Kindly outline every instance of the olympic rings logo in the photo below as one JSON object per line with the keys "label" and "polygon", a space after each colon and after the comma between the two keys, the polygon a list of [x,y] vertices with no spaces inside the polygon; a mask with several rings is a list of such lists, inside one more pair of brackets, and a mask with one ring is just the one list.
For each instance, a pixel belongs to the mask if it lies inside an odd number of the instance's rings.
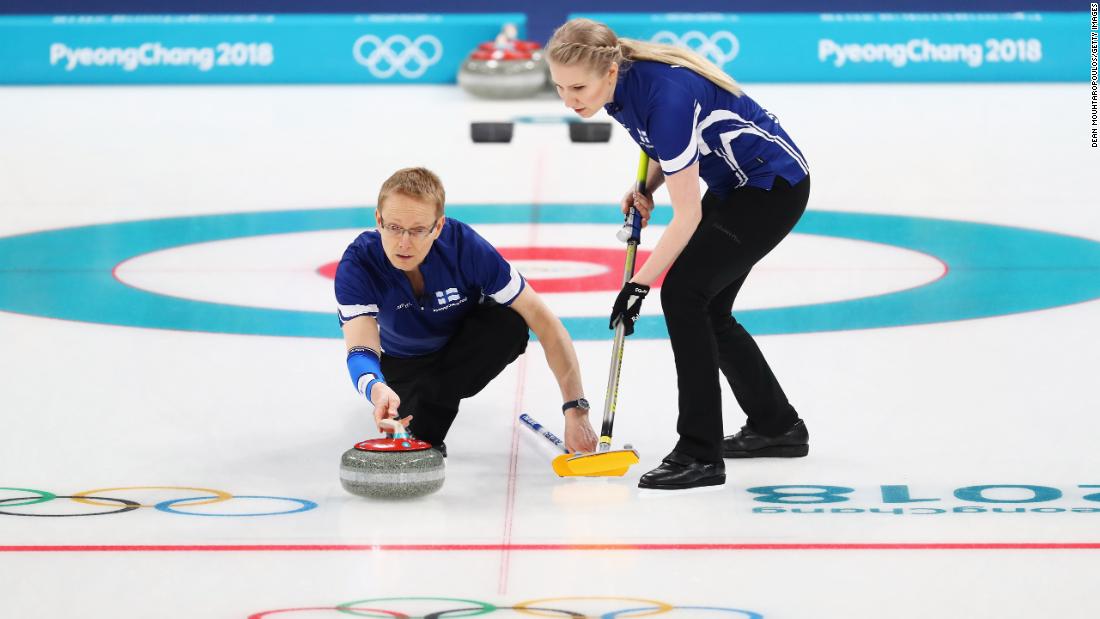
{"label": "olympic rings logo", "polygon": [[[247,619],[262,619],[277,615],[321,611],[334,611],[347,615],[361,617],[391,617],[401,619],[436,619],[481,616],[501,611],[536,617],[571,617],[579,619],[596,618],[602,619],[633,618],[661,615],[675,611],[689,611],[680,616],[698,615],[697,610],[709,613],[723,613],[743,619],[764,619],[763,615],[753,611],[735,608],[704,606],[676,606],[665,602],[641,598],[586,596],[545,598],[530,600],[509,606],[500,606],[487,602],[469,599],[440,597],[415,597],[388,597],[361,599],[334,606],[291,608],[268,610],[250,615]],[[404,602],[403,606],[410,606],[413,602],[419,607],[425,607],[424,602],[458,603],[462,606],[415,615],[402,611],[375,607],[377,602]],[[593,614],[557,607],[564,601],[602,602],[629,603],[626,608]]]}
{"label": "olympic rings logo", "polygon": [[[0,491],[10,491],[31,493],[35,496],[19,496],[0,499],[0,515],[30,517],[71,517],[119,514],[143,508],[152,508],[161,512],[180,515],[216,517],[244,517],[286,515],[308,511],[318,507],[315,502],[299,498],[255,495],[234,495],[221,490],[193,487],[171,486],[134,486],[94,489],[67,495],[59,495],[42,490],[12,487],[0,487]],[[281,511],[245,512],[217,512],[189,511],[195,507],[216,504],[238,499],[279,501],[291,503],[291,509]],[[140,490],[182,490],[196,492],[199,496],[170,499],[148,504],[129,499],[106,496],[117,491],[136,491]],[[83,512],[57,512],[43,513],[35,509],[27,511],[8,511],[14,507],[26,507],[49,503],[59,499],[69,499],[74,502],[86,505],[112,508],[105,511]]]}
{"label": "olympic rings logo", "polygon": [[686,32],[681,36],[671,31],[660,31],[652,37],[651,41],[690,49],[710,59],[720,67],[738,56],[740,46],[739,41],[735,35],[728,31],[718,31],[709,36],[699,31],[693,30]]}
{"label": "olympic rings logo", "polygon": [[[431,35],[422,35],[413,40],[403,35],[394,35],[382,40],[377,36],[369,34],[357,39],[353,46],[353,56],[358,63],[364,66],[376,77],[386,79],[399,72],[402,76],[412,79],[422,76],[429,68],[441,59],[443,52],[443,46],[439,39]],[[364,54],[364,48],[370,50]],[[400,48],[395,50],[395,44]]]}

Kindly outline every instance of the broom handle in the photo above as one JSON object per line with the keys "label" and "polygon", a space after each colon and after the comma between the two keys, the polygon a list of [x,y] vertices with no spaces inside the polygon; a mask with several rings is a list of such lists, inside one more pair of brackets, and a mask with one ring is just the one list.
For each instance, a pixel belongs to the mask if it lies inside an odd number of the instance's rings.
{"label": "broom handle", "polygon": [[[597,452],[605,452],[610,450],[625,338],[625,327],[621,321],[615,326],[608,385],[605,397],[604,410],[600,439]],[[641,219],[635,208],[631,206],[627,215],[627,222],[620,232],[625,233],[629,230],[623,280],[623,286],[633,277],[637,248],[640,241]],[[644,149],[640,155],[636,179],[638,193],[645,193],[649,159]]]}
{"label": "broom handle", "polygon": [[564,446],[564,441],[545,428],[528,414],[524,413],[519,416],[520,421],[528,428],[551,443],[555,448],[563,453],[570,453],[568,449]]}

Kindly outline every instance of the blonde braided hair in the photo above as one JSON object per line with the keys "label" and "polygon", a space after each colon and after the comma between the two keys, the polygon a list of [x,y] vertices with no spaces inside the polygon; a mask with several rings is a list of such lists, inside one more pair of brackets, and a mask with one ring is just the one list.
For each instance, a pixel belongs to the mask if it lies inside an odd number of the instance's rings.
{"label": "blonde braided hair", "polygon": [[632,61],[651,61],[686,67],[706,78],[717,86],[738,96],[742,94],[740,86],[718,66],[693,51],[669,45],[619,37],[605,24],[585,18],[575,18],[565,23],[556,30],[546,46],[547,58],[552,62],[566,66],[581,64],[600,74],[608,71],[612,63],[617,64],[620,70],[626,70]]}

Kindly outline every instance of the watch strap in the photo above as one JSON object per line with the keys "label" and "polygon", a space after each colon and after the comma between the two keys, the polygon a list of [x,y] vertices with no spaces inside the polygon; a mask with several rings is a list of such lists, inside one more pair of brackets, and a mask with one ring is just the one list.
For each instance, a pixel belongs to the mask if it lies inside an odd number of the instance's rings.
{"label": "watch strap", "polygon": [[584,398],[578,398],[580,399],[573,400],[566,402],[562,405],[562,410],[563,414],[569,410],[575,408],[580,408],[584,410],[590,410],[590,406],[588,401]]}

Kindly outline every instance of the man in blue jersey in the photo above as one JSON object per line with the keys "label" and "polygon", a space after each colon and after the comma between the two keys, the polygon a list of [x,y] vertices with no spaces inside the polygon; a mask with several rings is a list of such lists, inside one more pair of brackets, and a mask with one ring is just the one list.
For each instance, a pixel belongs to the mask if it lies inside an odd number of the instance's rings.
{"label": "man in blue jersey", "polygon": [[[648,260],[620,292],[612,308],[611,324],[623,323],[629,336],[650,285],[668,268],[662,287],[661,301],[677,373],[679,415],[677,423],[678,443],[659,466],[641,477],[641,488],[675,489],[723,484],[726,478],[723,457],[798,457],[808,454],[808,433],[750,334],[730,315],[734,300],[752,267],[790,232],[806,208],[811,183],[805,158],[775,117],[742,92],[740,87],[717,66],[689,50],[619,37],[605,25],[588,19],[574,19],[559,28],[545,47],[552,79],[565,104],[585,119],[605,109],[651,157],[645,192],[628,192],[622,207],[636,206],[646,222],[654,205],[647,195],[664,183],[668,189],[674,213]],[[719,370],[726,377],[748,421],[740,433],[724,438]],[[700,179],[707,184],[706,195],[700,195]]]}
{"label": "man in blue jersey", "polygon": [[521,275],[484,239],[469,226],[444,216],[445,191],[439,178],[426,168],[405,168],[394,173],[380,188],[375,216],[378,229],[361,233],[345,252],[336,272],[335,288],[338,311],[348,352],[347,363],[352,382],[360,393],[373,404],[376,422],[389,418],[399,419],[413,434],[446,454],[445,437],[457,414],[460,401],[479,392],[526,349],[529,329],[537,335],[562,395],[566,447],[579,452],[594,451],[597,439],[590,423],[577,358],[568,332]]}

